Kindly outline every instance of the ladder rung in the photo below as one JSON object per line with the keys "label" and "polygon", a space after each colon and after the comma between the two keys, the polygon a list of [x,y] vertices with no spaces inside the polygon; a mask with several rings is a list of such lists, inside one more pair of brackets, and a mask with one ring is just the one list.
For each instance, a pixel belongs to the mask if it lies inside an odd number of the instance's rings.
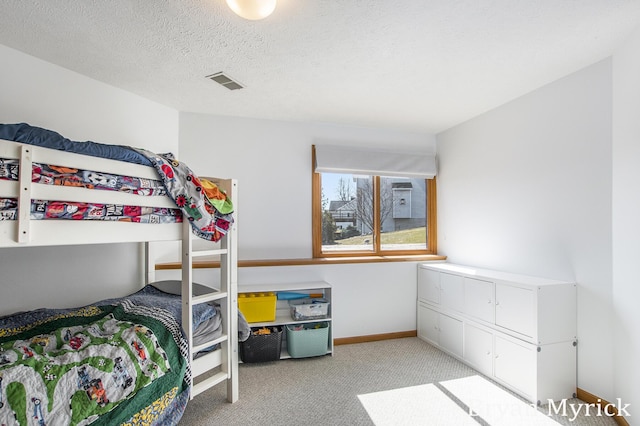
{"label": "ladder rung", "polygon": [[209,293],[197,296],[193,296],[192,299],[192,306],[205,303],[212,301],[221,299],[227,297],[227,292],[211,292],[213,293]]}
{"label": "ladder rung", "polygon": [[191,368],[193,377],[197,377],[210,371],[217,367],[222,365],[222,350],[220,348],[192,360]]}
{"label": "ladder rung", "polygon": [[193,250],[191,254],[193,257],[197,257],[212,256],[225,254],[227,253],[227,249],[217,249],[215,250]]}
{"label": "ladder rung", "polygon": [[220,372],[198,383],[193,385],[190,397],[191,399],[206,390],[222,382],[228,378],[228,374],[224,372]]}
{"label": "ladder rung", "polygon": [[204,349],[206,349],[210,347],[225,341],[227,340],[227,336],[223,335],[213,340],[205,342],[195,346],[193,346],[193,353],[196,353]]}

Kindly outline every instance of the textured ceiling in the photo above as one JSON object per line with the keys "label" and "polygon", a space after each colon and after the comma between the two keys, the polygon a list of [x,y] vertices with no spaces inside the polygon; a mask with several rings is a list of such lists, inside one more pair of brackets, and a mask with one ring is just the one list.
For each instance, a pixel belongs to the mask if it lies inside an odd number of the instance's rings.
{"label": "textured ceiling", "polygon": [[[182,111],[294,121],[330,122],[366,126],[377,126],[424,132],[439,132],[610,55],[615,47],[640,25],[640,0],[279,0],[274,14],[263,21],[247,21],[234,15],[222,0],[1,0],[0,5],[0,43],[7,46]],[[247,87],[231,91],[204,77],[222,71]]]}

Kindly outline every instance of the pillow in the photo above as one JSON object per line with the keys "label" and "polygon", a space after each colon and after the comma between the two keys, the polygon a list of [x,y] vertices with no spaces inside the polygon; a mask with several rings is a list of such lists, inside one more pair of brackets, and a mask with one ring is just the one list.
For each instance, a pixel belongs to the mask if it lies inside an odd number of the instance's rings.
{"label": "pillow", "polygon": [[[162,291],[166,293],[177,295],[181,295],[182,282],[178,280],[166,280],[149,283],[153,286]],[[192,284],[193,291],[193,295],[198,296],[205,294],[211,293],[212,291],[216,291],[218,290],[201,284],[195,283]]]}

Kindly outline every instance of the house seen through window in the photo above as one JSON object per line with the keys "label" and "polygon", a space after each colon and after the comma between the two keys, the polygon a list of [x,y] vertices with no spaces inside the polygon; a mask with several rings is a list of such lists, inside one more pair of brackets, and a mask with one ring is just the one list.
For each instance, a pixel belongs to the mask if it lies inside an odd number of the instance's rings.
{"label": "house seen through window", "polygon": [[[385,251],[427,250],[426,207],[426,180],[395,177],[379,177],[343,174],[324,173],[320,176],[322,184],[322,253],[335,253],[355,251],[374,251],[376,240],[380,240],[380,250]],[[375,207],[376,199],[379,199],[379,207]]]}

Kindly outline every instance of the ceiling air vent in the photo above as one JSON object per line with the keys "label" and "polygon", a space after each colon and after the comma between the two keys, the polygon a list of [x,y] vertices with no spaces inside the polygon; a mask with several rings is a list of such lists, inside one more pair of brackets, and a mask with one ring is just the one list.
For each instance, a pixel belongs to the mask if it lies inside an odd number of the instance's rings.
{"label": "ceiling air vent", "polygon": [[213,74],[206,77],[220,84],[230,90],[242,89],[244,86],[230,78],[222,72],[217,73]]}

